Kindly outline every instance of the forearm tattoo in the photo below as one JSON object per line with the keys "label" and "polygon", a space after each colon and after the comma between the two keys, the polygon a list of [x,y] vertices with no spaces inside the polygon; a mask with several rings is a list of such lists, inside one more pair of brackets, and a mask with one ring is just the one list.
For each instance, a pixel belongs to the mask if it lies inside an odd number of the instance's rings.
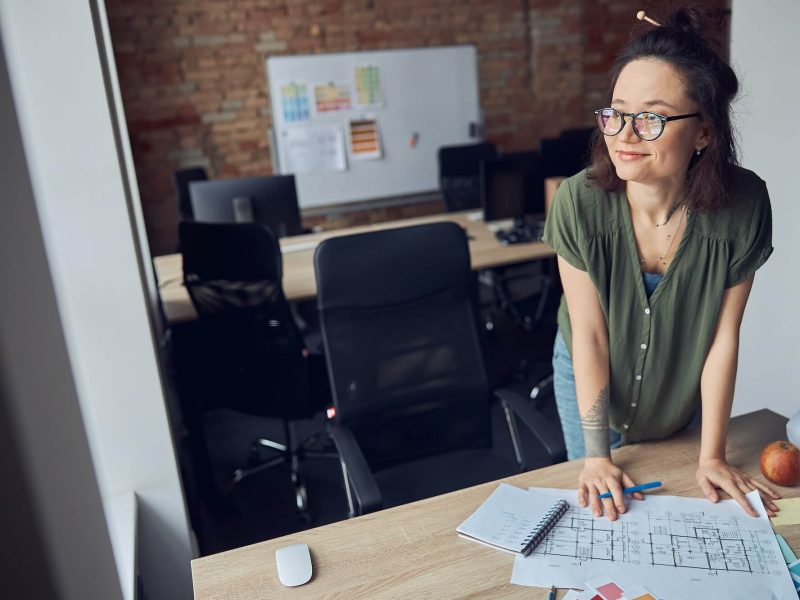
{"label": "forearm tattoo", "polygon": [[581,422],[585,443],[586,457],[608,457],[610,453],[609,430],[609,387],[605,386],[600,392],[587,413],[581,416]]}

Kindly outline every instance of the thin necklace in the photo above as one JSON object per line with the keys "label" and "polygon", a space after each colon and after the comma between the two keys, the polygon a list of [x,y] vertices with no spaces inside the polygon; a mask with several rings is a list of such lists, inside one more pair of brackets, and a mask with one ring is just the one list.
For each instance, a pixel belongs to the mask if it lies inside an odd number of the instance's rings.
{"label": "thin necklace", "polygon": [[684,204],[681,210],[681,215],[675,229],[672,234],[667,236],[670,241],[669,244],[665,250],[658,258],[646,259],[639,256],[640,265],[657,260],[663,265],[667,264],[665,259],[674,244],[676,237],[686,211]]}
{"label": "thin necklace", "polygon": [[[679,202],[672,207],[668,213],[664,222],[662,223],[655,223],[655,227],[658,228],[665,226],[670,220],[672,216],[681,204],[683,203]],[[685,206],[685,203],[682,205]]]}

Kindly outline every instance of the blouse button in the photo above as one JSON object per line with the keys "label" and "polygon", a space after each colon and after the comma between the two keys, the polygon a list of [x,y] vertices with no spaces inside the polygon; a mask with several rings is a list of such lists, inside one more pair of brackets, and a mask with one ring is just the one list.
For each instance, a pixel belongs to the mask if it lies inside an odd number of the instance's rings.
{"label": "blouse button", "polygon": [[637,374],[635,377],[636,381],[641,381],[642,377],[642,375],[641,374]]}
{"label": "blouse button", "polygon": [[640,347],[643,351],[644,350],[647,348],[647,345],[643,343],[642,343]]}
{"label": "blouse button", "polygon": [[649,315],[651,312],[650,308],[645,308],[644,311],[646,315]]}

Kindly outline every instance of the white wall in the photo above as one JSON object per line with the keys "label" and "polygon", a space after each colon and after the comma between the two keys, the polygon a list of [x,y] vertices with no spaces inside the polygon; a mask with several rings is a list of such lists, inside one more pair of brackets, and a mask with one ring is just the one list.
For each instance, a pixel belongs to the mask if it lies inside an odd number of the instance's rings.
{"label": "white wall", "polygon": [[188,598],[191,594],[190,562],[191,546],[185,508],[165,406],[151,323],[148,316],[143,273],[150,266],[140,262],[133,223],[138,198],[126,171],[126,161],[114,129],[114,99],[109,95],[116,82],[105,79],[102,64],[102,27],[95,28],[90,2],[83,0],[0,0],[0,27],[29,170],[73,374],[98,482],[104,498],[135,490],[140,501],[140,567],[149,597],[154,600]]}
{"label": "white wall", "polygon": [[84,600],[92,598],[119,600],[123,598],[88,444],[57,305],[7,71],[0,32],[0,189],[3,195],[0,204],[0,330],[0,516],[0,571],[3,575],[0,595],[4,598],[60,598],[64,600]]}
{"label": "white wall", "polygon": [[743,323],[734,413],[738,414],[767,407],[788,417],[800,409],[800,281],[798,265],[800,254],[800,204],[797,181],[800,170],[800,122],[795,113],[800,93],[800,36],[796,30],[800,19],[800,3],[796,0],[772,0],[767,4],[750,0],[734,0],[732,4],[731,59],[742,84],[742,96],[737,106],[742,164],[758,173],[767,183],[773,210],[773,243],[775,251],[765,266],[758,272]]}

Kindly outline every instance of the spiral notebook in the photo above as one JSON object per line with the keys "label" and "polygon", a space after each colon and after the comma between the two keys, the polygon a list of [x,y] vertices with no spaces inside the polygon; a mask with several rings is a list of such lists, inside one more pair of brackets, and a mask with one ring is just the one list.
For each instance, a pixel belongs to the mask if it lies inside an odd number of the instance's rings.
{"label": "spiral notebook", "polygon": [[534,493],[502,482],[480,507],[456,529],[460,536],[506,552],[527,557],[547,535],[569,508],[567,501],[562,499],[555,502],[550,498],[544,498]]}

